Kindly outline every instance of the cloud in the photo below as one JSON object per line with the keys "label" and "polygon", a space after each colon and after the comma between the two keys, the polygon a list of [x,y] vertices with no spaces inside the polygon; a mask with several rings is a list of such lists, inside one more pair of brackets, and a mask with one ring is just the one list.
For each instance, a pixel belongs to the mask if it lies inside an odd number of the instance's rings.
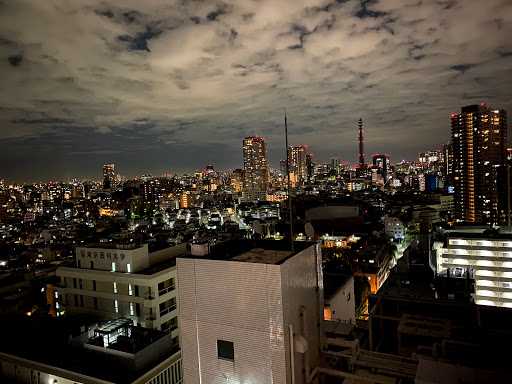
{"label": "cloud", "polygon": [[8,63],[15,67],[21,64],[23,57],[21,54],[13,54],[15,55],[8,56]]}
{"label": "cloud", "polygon": [[[210,156],[222,145],[223,151],[219,164],[239,167],[241,139],[248,134],[265,134],[274,165],[282,155],[282,114],[285,107],[289,113],[291,143],[307,143],[320,160],[335,156],[350,160],[356,159],[356,121],[360,116],[365,120],[368,151],[385,151],[395,158],[412,157],[417,152],[443,143],[449,138],[449,113],[465,104],[483,101],[511,110],[512,68],[512,4],[507,0],[440,0],[424,1],[386,0],[260,0],[189,1],[169,0],[79,0],[71,2],[19,0],[0,4],[0,82],[0,151],[16,139],[27,163],[37,157],[37,147],[23,146],[27,139],[41,142],[41,148],[52,147],[63,155],[87,152],[83,138],[89,137],[88,145],[98,146],[108,140],[108,148],[93,148],[99,155],[110,150],[132,152],[148,150],[165,155],[151,163],[157,166],[176,162],[185,170],[200,161],[216,163]],[[180,152],[178,146],[201,146],[201,152]],[[120,138],[135,137],[141,144],[136,146],[128,139],[121,141],[126,147],[115,148]],[[61,172],[50,157],[46,173]],[[128,174],[137,167],[128,164],[124,165]],[[70,160],[69,167],[79,167]]]}

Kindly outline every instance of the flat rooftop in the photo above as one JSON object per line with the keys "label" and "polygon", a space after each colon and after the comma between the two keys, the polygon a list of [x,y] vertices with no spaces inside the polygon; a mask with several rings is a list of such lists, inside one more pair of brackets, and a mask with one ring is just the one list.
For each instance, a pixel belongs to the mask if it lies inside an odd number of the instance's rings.
{"label": "flat rooftop", "polygon": [[237,256],[232,258],[233,261],[238,261],[254,263],[273,264],[278,264],[287,258],[292,255],[292,251],[271,250],[259,248],[254,248],[249,251]]}
{"label": "flat rooftop", "polygon": [[427,317],[407,315],[403,315],[399,323],[398,332],[404,334],[438,338],[446,338],[450,337],[450,331],[451,325],[449,321],[445,319],[427,318]]}
{"label": "flat rooftop", "polygon": [[176,258],[178,257],[182,257],[182,255],[177,255],[179,256],[173,256],[168,259],[150,266],[144,269],[138,271],[133,274],[152,275],[162,271],[176,266]]}
{"label": "flat rooftop", "polygon": [[210,252],[206,255],[194,255],[189,253],[177,257],[185,258],[215,260],[245,262],[250,263],[273,264],[277,265],[281,264],[289,258],[309,247],[316,242],[294,242],[294,251],[291,250],[290,242],[285,240],[232,240],[210,245]]}
{"label": "flat rooftop", "polygon": [[105,321],[87,331],[93,334],[88,340],[84,340],[84,344],[103,347],[106,353],[109,349],[116,350],[131,354],[134,354],[153,344],[156,341],[168,335],[166,333],[153,329],[133,326],[133,320],[126,318],[119,318]]}
{"label": "flat rooftop", "polygon": [[456,228],[445,231],[449,238],[453,238],[460,237],[458,238],[479,239],[512,239],[512,230],[508,228],[492,229],[485,227],[463,227]]}
{"label": "flat rooftop", "polygon": [[[32,317],[14,315],[0,317],[0,352],[6,353],[16,357],[30,360],[35,364],[43,364],[99,379],[121,384],[130,383],[171,356],[179,351],[179,346],[170,344],[164,349],[159,349],[159,354],[144,354],[149,358],[140,367],[130,363],[125,359],[119,359],[115,354],[109,353],[108,349],[125,352],[133,355],[159,339],[168,336],[162,332],[146,328],[130,327],[131,332],[130,337],[118,338],[102,352],[77,345],[70,337],[82,335],[81,326],[88,324],[81,318],[51,318],[46,316]],[[114,322],[104,324],[103,332],[114,331],[116,326],[121,324]]]}
{"label": "flat rooftop", "polygon": [[132,250],[144,247],[144,244],[136,242],[130,243],[108,242],[100,242],[98,243],[90,243],[79,245],[76,248],[94,249],[105,249],[126,250]]}

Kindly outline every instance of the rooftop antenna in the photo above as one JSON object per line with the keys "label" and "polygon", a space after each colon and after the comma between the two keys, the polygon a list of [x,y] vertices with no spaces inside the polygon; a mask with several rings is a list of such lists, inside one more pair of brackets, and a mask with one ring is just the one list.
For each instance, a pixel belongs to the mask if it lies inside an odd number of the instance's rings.
{"label": "rooftop antenna", "polygon": [[287,117],[286,108],[285,110],[284,118],[285,128],[285,150],[286,162],[287,184],[288,208],[289,214],[290,236],[291,251],[294,252],[293,224],[292,202],[291,189],[291,184],[289,166],[288,145],[288,136]]}
{"label": "rooftop antenna", "polygon": [[358,121],[358,131],[359,135],[358,139],[359,143],[359,165],[360,169],[365,167],[364,148],[363,124],[363,120],[361,117]]}

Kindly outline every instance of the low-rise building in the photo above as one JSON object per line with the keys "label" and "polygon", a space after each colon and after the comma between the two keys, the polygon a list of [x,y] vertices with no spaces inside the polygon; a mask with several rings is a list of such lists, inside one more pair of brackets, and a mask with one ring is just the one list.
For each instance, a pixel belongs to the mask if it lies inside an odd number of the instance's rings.
{"label": "low-rise building", "polygon": [[[24,384],[144,384],[178,384],[182,382],[181,354],[177,345],[173,345],[170,334],[152,329],[134,326],[130,318],[120,318],[82,327],[82,332],[75,336],[67,331],[66,322],[62,323],[59,319],[43,320],[43,325],[27,324],[23,321],[13,327],[28,325],[24,330],[29,337],[2,336],[3,344],[0,348],[0,377],[2,382]],[[14,334],[22,329],[10,329]],[[48,344],[50,338],[54,339]]]}
{"label": "low-rise building", "polygon": [[406,227],[402,221],[398,217],[385,216],[384,219],[385,232],[387,236],[395,240],[402,241],[405,237],[406,231]]}
{"label": "low-rise building", "polygon": [[324,320],[340,321],[346,323],[355,324],[356,319],[355,310],[354,277],[350,274],[326,273],[324,276]]}
{"label": "low-rise building", "polygon": [[93,313],[105,319],[124,317],[132,319],[133,323],[142,326],[172,332],[174,340],[177,344],[176,275],[176,256],[185,253],[186,245],[182,244],[149,252],[148,245],[123,245],[110,243],[76,248],[76,267],[59,267],[55,273],[61,280],[56,292],[56,311],[58,315],[64,311]]}

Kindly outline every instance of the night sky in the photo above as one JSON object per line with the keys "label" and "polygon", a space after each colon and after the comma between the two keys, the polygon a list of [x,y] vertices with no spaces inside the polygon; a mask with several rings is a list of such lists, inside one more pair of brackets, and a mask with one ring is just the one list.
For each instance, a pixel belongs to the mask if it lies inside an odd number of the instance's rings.
{"label": "night sky", "polygon": [[282,123],[284,107],[288,112],[291,144],[309,144],[317,160],[327,160],[333,156],[356,162],[357,120],[361,116],[366,122],[366,154],[383,151],[390,154],[393,161],[416,158],[417,152],[438,146],[449,140],[449,113],[465,105],[485,101],[493,106],[507,109],[512,115],[512,0],[387,0],[373,1],[313,0],[234,0],[230,1],[168,0],[0,0],[0,178],[23,181],[89,176],[100,177],[102,162],[116,162],[122,175],[191,171],[212,162],[218,169],[242,166],[241,140],[245,135],[258,134],[268,139],[269,158],[274,166],[283,155]]}

